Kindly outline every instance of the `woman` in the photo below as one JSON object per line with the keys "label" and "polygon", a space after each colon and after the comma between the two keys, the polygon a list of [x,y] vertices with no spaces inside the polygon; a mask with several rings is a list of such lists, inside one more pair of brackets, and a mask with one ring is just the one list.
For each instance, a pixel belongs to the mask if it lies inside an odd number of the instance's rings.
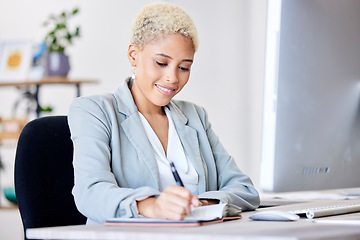
{"label": "woman", "polygon": [[[191,207],[222,202],[230,203],[240,206],[245,210],[252,210],[259,205],[259,197],[250,179],[238,169],[233,159],[225,150],[212,130],[204,109],[192,103],[173,100],[174,96],[181,91],[188,81],[191,68],[198,45],[196,29],[190,17],[180,7],[167,3],[158,3],[145,6],[138,15],[132,28],[131,41],[128,50],[128,59],[134,69],[133,76],[127,80],[112,94],[78,98],[70,105],[69,122],[74,148],[75,185],[73,191],[77,207],[88,219],[88,223],[102,223],[109,217],[135,217],[142,216],[154,218],[165,218],[179,220],[189,213]],[[185,186],[177,186],[170,167],[173,162]]]}

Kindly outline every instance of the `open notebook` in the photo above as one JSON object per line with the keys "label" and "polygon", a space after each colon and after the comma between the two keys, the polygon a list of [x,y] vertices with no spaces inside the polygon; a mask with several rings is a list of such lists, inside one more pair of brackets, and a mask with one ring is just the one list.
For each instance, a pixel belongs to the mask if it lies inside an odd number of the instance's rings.
{"label": "open notebook", "polygon": [[105,223],[105,225],[114,226],[198,226],[217,223],[222,222],[226,220],[240,219],[242,208],[231,204],[217,204],[215,205],[211,205],[198,207],[194,208],[191,215],[186,216],[184,220],[176,221],[177,220],[159,219],[147,218],[143,217],[139,218],[114,218],[108,219]]}

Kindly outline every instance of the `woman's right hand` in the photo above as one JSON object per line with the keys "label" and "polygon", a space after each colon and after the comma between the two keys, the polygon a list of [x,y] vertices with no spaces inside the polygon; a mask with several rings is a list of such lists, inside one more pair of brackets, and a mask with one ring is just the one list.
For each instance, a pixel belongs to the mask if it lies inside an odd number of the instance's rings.
{"label": "woman's right hand", "polygon": [[136,203],[140,214],[146,217],[153,218],[158,218],[176,220],[182,220],[187,215],[191,213],[191,206],[195,207],[199,206],[199,200],[196,195],[192,195],[190,191],[184,187],[178,186],[168,186],[157,198],[153,197],[150,197]]}

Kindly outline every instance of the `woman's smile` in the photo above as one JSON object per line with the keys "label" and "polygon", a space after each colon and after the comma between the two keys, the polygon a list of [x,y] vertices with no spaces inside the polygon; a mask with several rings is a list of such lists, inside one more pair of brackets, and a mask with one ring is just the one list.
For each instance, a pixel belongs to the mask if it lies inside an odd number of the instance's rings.
{"label": "woman's smile", "polygon": [[171,96],[176,90],[175,88],[167,87],[162,85],[156,84],[155,83],[156,88],[160,91],[159,92],[167,96]]}

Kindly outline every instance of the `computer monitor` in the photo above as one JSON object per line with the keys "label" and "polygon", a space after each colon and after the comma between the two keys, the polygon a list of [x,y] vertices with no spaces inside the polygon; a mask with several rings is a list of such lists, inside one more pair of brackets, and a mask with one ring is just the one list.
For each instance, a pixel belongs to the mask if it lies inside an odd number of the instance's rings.
{"label": "computer monitor", "polygon": [[355,188],[360,187],[360,30],[360,0],[268,0],[268,22],[267,26],[265,83],[263,125],[263,141],[260,180],[260,186],[263,191],[279,192],[345,188]]}

